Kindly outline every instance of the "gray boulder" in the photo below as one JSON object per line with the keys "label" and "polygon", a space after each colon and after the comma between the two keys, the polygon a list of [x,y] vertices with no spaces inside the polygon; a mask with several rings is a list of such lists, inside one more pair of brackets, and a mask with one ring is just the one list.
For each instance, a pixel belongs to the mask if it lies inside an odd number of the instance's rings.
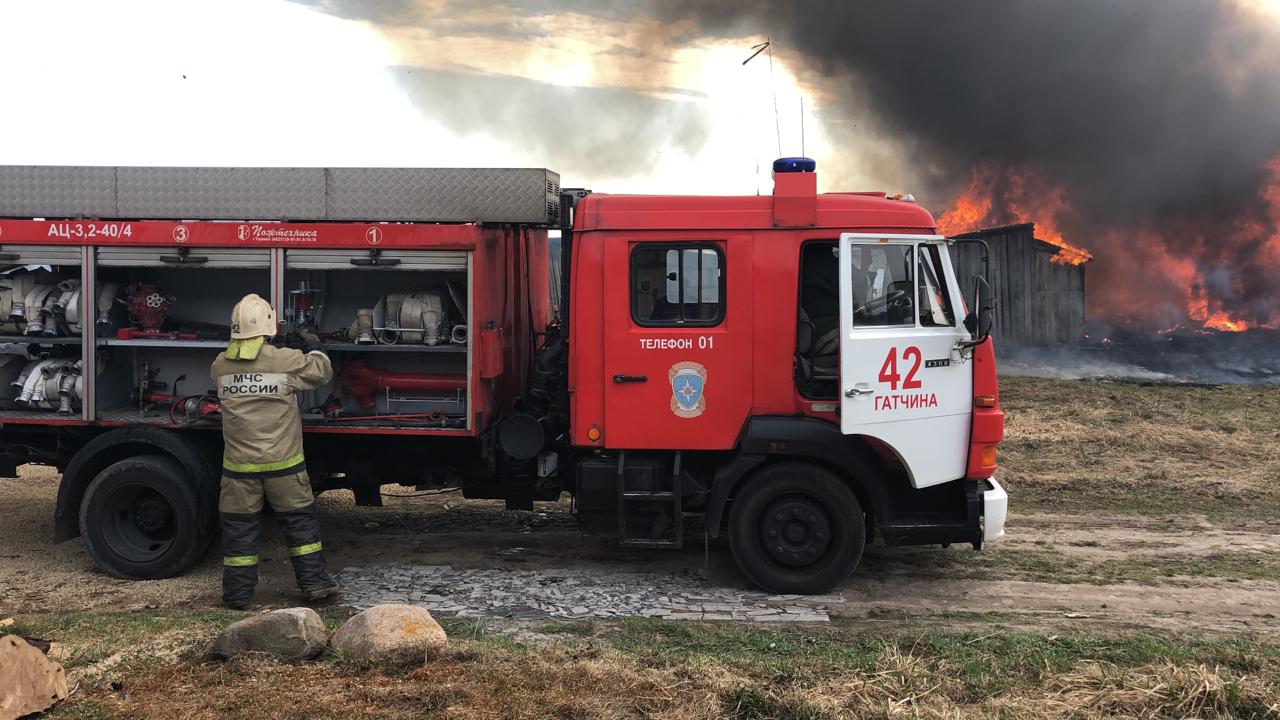
{"label": "gray boulder", "polygon": [[0,720],[9,720],[45,710],[67,696],[68,688],[64,670],[59,664],[46,658],[42,651],[16,635],[2,635],[0,639]]}
{"label": "gray boulder", "polygon": [[275,610],[237,622],[225,628],[216,640],[210,653],[214,657],[223,659],[246,653],[266,653],[290,659],[309,659],[318,656],[326,646],[327,633],[324,624],[317,612],[310,608],[298,607]]}
{"label": "gray boulder", "polygon": [[404,665],[423,662],[447,648],[446,633],[425,608],[407,605],[387,604],[372,607],[353,616],[335,632],[331,640],[331,646],[338,655],[352,661],[380,665]]}

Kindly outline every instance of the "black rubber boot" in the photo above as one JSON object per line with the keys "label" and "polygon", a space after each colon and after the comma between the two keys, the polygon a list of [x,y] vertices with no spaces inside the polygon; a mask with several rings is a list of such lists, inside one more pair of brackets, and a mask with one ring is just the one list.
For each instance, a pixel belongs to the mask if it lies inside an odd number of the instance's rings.
{"label": "black rubber boot", "polygon": [[256,587],[258,572],[261,521],[259,513],[224,513],[220,514],[223,552],[223,604],[230,609],[242,610],[249,607]]}
{"label": "black rubber boot", "polygon": [[280,513],[276,516],[284,534],[298,587],[308,599],[320,599],[337,593],[338,585],[327,572],[321,544],[319,523],[314,503],[299,509]]}

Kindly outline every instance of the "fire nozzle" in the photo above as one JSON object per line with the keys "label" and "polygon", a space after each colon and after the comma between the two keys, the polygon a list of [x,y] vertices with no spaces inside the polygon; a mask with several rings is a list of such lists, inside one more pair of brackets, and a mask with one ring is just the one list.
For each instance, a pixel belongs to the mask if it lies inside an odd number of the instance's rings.
{"label": "fire nozzle", "polygon": [[411,373],[393,372],[369,367],[366,361],[358,360],[345,362],[339,380],[349,383],[349,393],[362,408],[369,409],[375,407],[375,393],[381,390],[392,389],[413,390],[435,392],[448,392],[462,390],[466,388],[466,378],[462,375],[438,373]]}

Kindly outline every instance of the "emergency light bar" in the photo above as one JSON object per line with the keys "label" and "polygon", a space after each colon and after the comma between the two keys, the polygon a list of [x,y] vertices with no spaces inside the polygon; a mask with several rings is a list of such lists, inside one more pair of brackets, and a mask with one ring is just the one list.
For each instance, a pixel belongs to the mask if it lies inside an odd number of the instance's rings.
{"label": "emergency light bar", "polygon": [[812,173],[816,171],[816,164],[815,160],[805,157],[789,157],[776,159],[773,163],[773,173]]}

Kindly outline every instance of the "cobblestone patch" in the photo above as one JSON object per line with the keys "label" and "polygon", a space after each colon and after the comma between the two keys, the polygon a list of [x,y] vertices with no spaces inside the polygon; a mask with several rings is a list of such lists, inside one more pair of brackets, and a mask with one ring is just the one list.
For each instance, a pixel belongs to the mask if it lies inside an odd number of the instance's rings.
{"label": "cobblestone patch", "polygon": [[608,572],[586,569],[568,569],[525,571],[479,570],[456,570],[449,566],[388,565],[373,567],[347,567],[341,572],[345,604],[361,609],[382,603],[404,603],[426,607],[434,613],[464,618],[567,619],[645,617],[678,620],[734,620],[758,622],[828,622],[827,605],[845,601],[842,596],[776,595],[711,586],[699,578],[670,574]]}

